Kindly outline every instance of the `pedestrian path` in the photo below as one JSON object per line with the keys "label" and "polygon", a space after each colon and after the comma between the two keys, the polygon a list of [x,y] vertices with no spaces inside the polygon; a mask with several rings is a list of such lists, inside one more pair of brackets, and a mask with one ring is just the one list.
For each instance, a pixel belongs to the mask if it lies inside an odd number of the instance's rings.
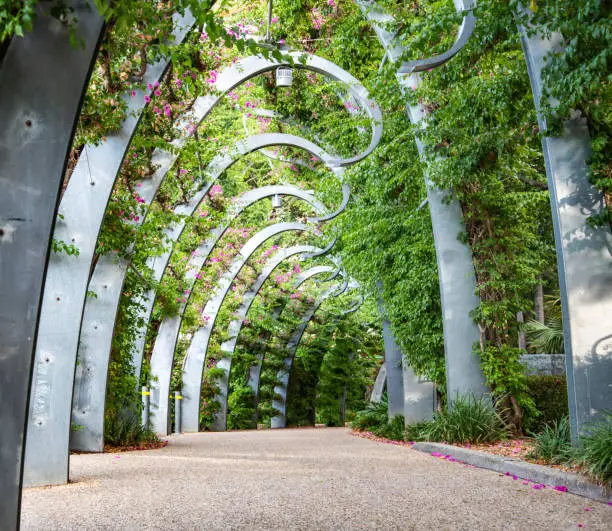
{"label": "pedestrian path", "polygon": [[437,529],[518,529],[577,529],[580,523],[588,529],[612,529],[612,507],[551,489],[535,490],[500,474],[438,459],[408,448],[354,437],[344,428],[206,433],[172,436],[168,446],[158,450],[112,454],[84,454],[71,456],[71,483],[67,485],[23,490],[22,529],[48,530],[227,529]]}

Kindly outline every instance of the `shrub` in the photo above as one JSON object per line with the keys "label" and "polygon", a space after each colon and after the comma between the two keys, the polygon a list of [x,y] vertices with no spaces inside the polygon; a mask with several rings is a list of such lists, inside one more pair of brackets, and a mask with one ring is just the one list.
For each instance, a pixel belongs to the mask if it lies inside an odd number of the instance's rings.
{"label": "shrub", "polygon": [[142,425],[139,417],[131,411],[127,410],[122,410],[115,415],[107,417],[105,421],[104,432],[105,443],[115,446],[132,446],[147,442],[153,442],[158,440],[157,436],[150,430],[145,429]]}
{"label": "shrub", "polygon": [[434,414],[434,419],[430,422],[426,422],[419,425],[409,426],[406,431],[406,438],[412,440],[422,440],[452,443],[485,443],[494,442],[508,437],[510,428],[503,418],[501,413],[493,407],[487,398],[460,397],[454,401],[452,409]]}
{"label": "shrub", "polygon": [[388,420],[388,402],[386,396],[383,396],[383,399],[379,402],[370,403],[365,409],[356,413],[352,423],[352,427],[357,430],[366,430],[374,428],[379,428],[387,424]]}
{"label": "shrub", "polygon": [[565,376],[528,376],[527,380],[529,391],[528,391],[534,402],[539,415],[536,417],[531,415],[525,419],[525,423],[528,429],[533,432],[538,432],[542,430],[547,426],[560,421],[569,414],[568,409],[567,385]]}
{"label": "shrub", "polygon": [[403,415],[397,415],[380,426],[376,426],[372,428],[372,433],[380,437],[383,437],[390,440],[400,441],[404,440],[405,424],[405,420]]}
{"label": "shrub", "polygon": [[529,455],[530,458],[541,459],[552,464],[559,464],[571,461],[573,451],[571,443],[569,421],[568,417],[562,417],[559,421],[555,420],[550,424],[545,426],[543,431],[534,435],[534,448]]}
{"label": "shrub", "polygon": [[608,488],[612,488],[612,410],[604,413],[602,420],[593,424],[586,429],[585,433],[581,438],[581,444],[576,451],[576,459],[583,467],[587,473],[597,480],[605,484]]}

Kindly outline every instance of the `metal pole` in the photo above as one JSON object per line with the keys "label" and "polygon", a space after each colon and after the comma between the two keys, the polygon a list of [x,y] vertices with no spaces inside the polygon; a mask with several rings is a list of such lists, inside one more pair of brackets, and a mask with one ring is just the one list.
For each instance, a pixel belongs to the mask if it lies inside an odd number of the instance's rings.
{"label": "metal pole", "polygon": [[273,8],[273,0],[269,0],[268,5],[268,14],[267,23],[266,38],[266,42],[270,42],[271,38],[271,30],[270,32],[272,16]]}
{"label": "metal pole", "polygon": [[175,391],[174,395],[175,405],[175,422],[174,433],[178,435],[181,433],[181,403],[182,397],[179,391]]}
{"label": "metal pole", "polygon": [[149,429],[150,402],[150,392],[147,386],[142,386],[142,418],[141,422],[145,430]]}

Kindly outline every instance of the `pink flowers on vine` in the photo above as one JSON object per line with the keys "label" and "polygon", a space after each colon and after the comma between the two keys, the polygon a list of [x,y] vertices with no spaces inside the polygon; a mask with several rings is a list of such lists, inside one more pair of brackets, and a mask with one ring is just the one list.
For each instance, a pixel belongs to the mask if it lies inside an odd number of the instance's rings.
{"label": "pink flowers on vine", "polygon": [[223,195],[223,190],[221,186],[218,184],[214,184],[211,188],[209,192],[210,197],[213,198],[219,195]]}

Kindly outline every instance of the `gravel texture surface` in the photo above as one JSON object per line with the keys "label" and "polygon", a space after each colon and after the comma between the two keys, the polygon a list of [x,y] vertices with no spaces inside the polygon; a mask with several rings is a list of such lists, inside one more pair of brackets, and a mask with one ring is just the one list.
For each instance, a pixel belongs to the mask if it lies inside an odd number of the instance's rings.
{"label": "gravel texture surface", "polygon": [[116,454],[76,455],[71,457],[71,485],[29,489],[23,492],[22,528],[26,530],[73,529],[254,529],[518,529],[577,529],[580,525],[590,529],[612,529],[612,507],[551,489],[536,490],[504,475],[438,459],[406,447],[376,442],[352,436],[347,429],[337,428],[189,434],[170,437],[169,446],[156,450]]}

